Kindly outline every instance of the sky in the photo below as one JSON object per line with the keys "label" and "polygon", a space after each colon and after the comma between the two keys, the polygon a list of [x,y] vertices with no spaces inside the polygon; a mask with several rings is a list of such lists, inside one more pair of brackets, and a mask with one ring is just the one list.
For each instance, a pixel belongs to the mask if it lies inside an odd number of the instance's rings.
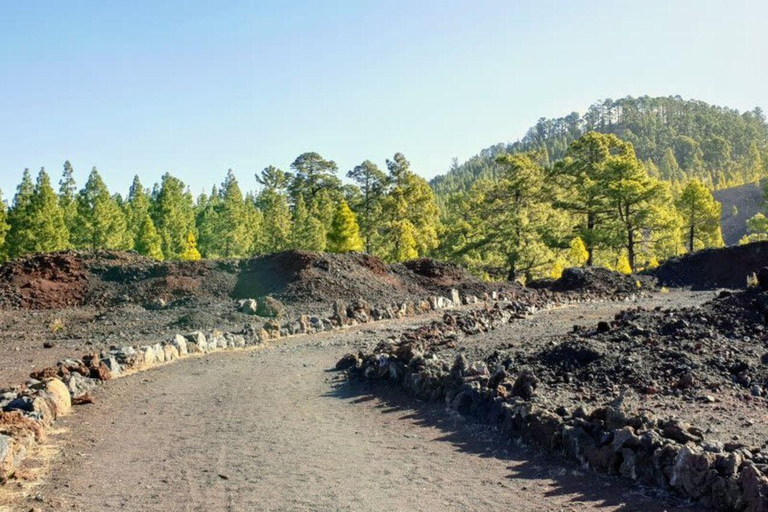
{"label": "sky", "polygon": [[26,166],[36,173],[42,166],[58,181],[64,160],[71,160],[80,186],[95,165],[112,191],[125,193],[136,173],[148,187],[168,171],[185,181],[196,194],[222,181],[231,167],[245,190],[256,188],[254,174],[270,164],[286,169],[301,152],[315,151],[337,162],[342,174],[367,158],[382,166],[396,152],[404,153],[417,173],[427,178],[446,172],[454,156],[461,161],[496,143],[517,140],[541,117],[557,117],[584,110],[601,98],[678,95],[743,110],[768,107],[768,2],[761,0],[528,1],[500,0],[294,0],[246,2],[188,0],[76,1],[5,2],[0,4],[0,187],[9,200]]}

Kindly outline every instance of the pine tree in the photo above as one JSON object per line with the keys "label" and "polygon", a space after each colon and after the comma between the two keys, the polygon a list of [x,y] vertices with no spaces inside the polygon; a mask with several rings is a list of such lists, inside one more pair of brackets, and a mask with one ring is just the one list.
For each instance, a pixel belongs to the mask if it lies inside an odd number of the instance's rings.
{"label": "pine tree", "polygon": [[[148,190],[144,188],[138,176],[135,176],[129,190],[128,199],[125,208],[127,227],[132,247],[139,252],[143,254],[138,248],[138,239],[143,228],[146,229],[145,225],[145,218],[150,214],[151,208],[151,201],[149,195]],[[153,223],[152,229],[156,231]]]}
{"label": "pine tree", "polygon": [[201,259],[201,255],[197,249],[196,239],[193,232],[189,231],[187,235],[185,245],[184,251],[180,254],[178,259],[182,261],[196,261]]}
{"label": "pine tree", "polygon": [[291,220],[291,214],[284,188],[286,184],[285,173],[271,166],[262,171],[261,176],[257,176],[257,181],[265,186],[255,200],[256,204],[263,216],[261,235],[255,253],[267,253],[283,251],[290,246]]}
{"label": "pine tree", "polygon": [[77,220],[77,205],[76,196],[77,192],[76,183],[74,179],[74,171],[69,161],[65,161],[62,176],[59,182],[59,204],[63,212],[66,225],[69,233],[74,231]]}
{"label": "pine tree", "polygon": [[33,251],[35,242],[31,224],[30,207],[34,192],[34,186],[29,169],[25,169],[20,183],[15,194],[12,206],[8,214],[8,218],[9,230],[7,238],[7,252],[9,257],[16,258]]}
{"label": "pine tree", "polygon": [[560,278],[562,276],[564,268],[563,267],[562,263],[558,260],[556,260],[552,266],[552,268],[550,272],[549,277],[556,280]]}
{"label": "pine tree", "polygon": [[719,202],[715,201],[710,191],[698,180],[694,179],[690,181],[683,191],[676,205],[683,222],[683,230],[686,246],[689,252],[693,252],[697,248],[722,246],[722,235],[720,229],[721,206]]}
{"label": "pine tree", "polygon": [[617,272],[628,275],[632,273],[633,269],[628,256],[623,250],[620,255],[617,263],[615,269]]}
{"label": "pine tree", "polygon": [[569,263],[574,266],[581,267],[585,265],[587,261],[588,257],[588,253],[586,247],[580,237],[575,237],[571,242],[569,248]]}
{"label": "pine tree", "polygon": [[326,246],[326,230],[319,220],[308,212],[303,197],[299,197],[296,202],[294,208],[291,226],[290,241],[290,248],[315,252],[321,252],[325,250]]}
{"label": "pine tree", "polygon": [[659,167],[660,173],[662,178],[668,180],[675,180],[679,181],[683,179],[682,173],[672,148],[667,148],[662,157]]}
{"label": "pine tree", "polygon": [[554,241],[556,234],[568,231],[561,226],[562,215],[544,202],[547,194],[544,177],[544,170],[540,163],[542,155],[537,152],[511,155],[500,155],[497,159],[500,169],[499,177],[494,180],[481,180],[475,183],[469,194],[464,220],[469,227],[462,236],[462,242],[457,245],[451,260],[469,253],[480,267],[494,267],[505,270],[508,280],[546,274],[558,258],[557,252],[547,242]]}
{"label": "pine tree", "polygon": [[663,183],[648,176],[646,168],[638,161],[633,152],[627,154],[609,158],[606,164],[603,185],[607,191],[608,201],[618,222],[619,235],[617,239],[627,260],[630,270],[635,268],[639,245],[654,245],[665,236],[679,237],[679,217],[670,214],[673,210],[671,195]]}
{"label": "pine tree", "polygon": [[360,202],[356,209],[358,216],[361,231],[365,244],[365,251],[372,255],[378,238],[378,218],[380,214],[381,206],[380,202],[385,190],[387,177],[372,161],[367,160],[348,172],[347,176],[357,183],[361,192]]}
{"label": "pine tree", "polygon": [[31,252],[40,253],[52,252],[66,249],[69,245],[69,233],[67,228],[63,211],[59,204],[59,200],[53,188],[49,177],[45,170],[41,168],[28,209],[29,223],[28,228],[31,232],[34,241],[31,248]]}
{"label": "pine tree", "polygon": [[739,240],[739,245],[760,241],[764,241],[768,240],[768,218],[763,213],[759,213],[747,220],[746,224],[747,228],[747,234]]}
{"label": "pine tree", "polygon": [[2,195],[2,190],[0,190],[0,262],[4,262],[8,256],[7,237],[10,227],[8,223],[8,215],[7,206]]}
{"label": "pine tree", "polygon": [[149,257],[159,261],[163,261],[162,244],[162,240],[157,231],[148,213],[140,224],[135,236],[134,243],[134,248],[138,253]]}
{"label": "pine tree", "polygon": [[439,212],[432,190],[424,180],[411,171],[409,162],[401,153],[397,153],[387,164],[389,170],[388,187],[386,194],[381,200],[382,210],[381,218],[383,241],[385,245],[383,252],[384,256],[396,262],[426,254],[438,246],[438,230],[440,226]]}
{"label": "pine tree", "polygon": [[417,249],[416,230],[412,223],[406,219],[393,222],[389,229],[389,233],[392,241],[393,250],[390,257],[395,261],[405,261],[417,258],[419,254]]}
{"label": "pine tree", "polygon": [[178,259],[187,249],[189,233],[194,233],[195,227],[194,200],[182,181],[166,173],[162,177],[160,186],[155,197],[152,212],[152,219],[163,241],[163,254],[166,259]]}
{"label": "pine tree", "polygon": [[79,193],[77,199],[77,217],[78,221],[72,234],[75,246],[79,248],[95,249],[110,249],[121,250],[128,249],[132,243],[127,228],[125,215],[115,198],[111,195],[95,167],[91,171],[85,186]]}
{"label": "pine tree", "polygon": [[220,233],[221,229],[220,223],[221,195],[217,186],[214,185],[209,196],[204,193],[199,196],[195,205],[195,221],[198,233],[197,242],[199,252],[207,259],[215,259],[223,256]]}
{"label": "pine tree", "polygon": [[309,208],[313,205],[315,197],[321,190],[328,190],[333,192],[335,196],[340,196],[341,182],[336,175],[338,167],[334,161],[325,159],[316,152],[309,152],[299,155],[291,165],[295,173],[289,188],[294,203],[301,195]]}
{"label": "pine tree", "polygon": [[263,245],[264,234],[263,221],[263,215],[256,205],[256,199],[251,192],[246,194],[245,202],[246,208],[246,222],[248,227],[249,237],[249,254],[256,254]]}
{"label": "pine tree", "polygon": [[610,201],[606,184],[607,165],[612,158],[634,158],[634,152],[631,145],[622,141],[614,135],[608,135],[595,132],[589,132],[573,142],[568,149],[566,158],[555,166],[555,176],[559,181],[561,197],[554,202],[555,206],[568,212],[575,218],[579,218],[579,224],[575,234],[583,240],[589,254],[586,265],[590,266],[594,264],[594,254],[596,249],[614,247],[616,243],[616,217]]}
{"label": "pine tree", "polygon": [[339,204],[330,229],[327,236],[328,240],[328,248],[329,252],[343,253],[350,252],[358,252],[363,250],[363,242],[355,215],[349,207],[346,201],[342,200]]}
{"label": "pine tree", "polygon": [[248,229],[246,208],[242,192],[232,170],[230,169],[222,185],[221,194],[221,201],[219,217],[219,234],[221,242],[222,254],[225,258],[241,258],[249,255],[250,245],[250,234]]}

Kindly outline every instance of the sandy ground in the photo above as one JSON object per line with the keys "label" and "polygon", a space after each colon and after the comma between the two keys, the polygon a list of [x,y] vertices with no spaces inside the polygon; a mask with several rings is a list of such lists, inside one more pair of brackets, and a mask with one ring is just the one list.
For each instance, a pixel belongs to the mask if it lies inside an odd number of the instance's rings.
{"label": "sandy ground", "polygon": [[[584,510],[625,511],[701,510],[626,482],[585,472],[563,460],[500,440],[494,431],[447,412],[441,404],[418,402],[384,383],[347,382],[343,375],[329,370],[342,354],[427,320],[422,317],[285,340],[262,351],[223,353],[188,360],[107,383],[95,392],[96,404],[79,407],[59,424],[64,432],[52,439],[61,451],[51,462],[48,475],[17,508],[46,510],[269,511],[434,511],[451,510],[580,511]],[[519,323],[519,334],[564,332],[577,322],[610,317],[627,304],[606,303],[543,313]],[[656,297],[649,302],[669,299]]]}

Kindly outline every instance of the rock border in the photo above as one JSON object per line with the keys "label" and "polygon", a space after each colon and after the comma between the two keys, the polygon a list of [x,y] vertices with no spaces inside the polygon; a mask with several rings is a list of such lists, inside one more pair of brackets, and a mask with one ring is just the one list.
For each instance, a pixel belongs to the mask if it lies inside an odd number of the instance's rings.
{"label": "rock border", "polygon": [[502,365],[491,372],[484,361],[470,362],[461,354],[451,365],[433,355],[430,349],[454,341],[459,334],[471,335],[486,332],[525,315],[529,311],[516,302],[501,306],[498,302],[494,307],[459,315],[445,313],[443,321],[408,331],[382,342],[369,354],[348,354],[338,362],[337,368],[365,378],[386,380],[397,384],[410,394],[428,400],[443,400],[449,408],[493,426],[506,438],[524,441],[564,456],[598,472],[619,476],[693,500],[720,512],[767,512],[768,506],[768,457],[737,443],[705,442],[703,430],[673,419],[664,419],[630,413],[623,405],[624,395],[605,405],[591,410],[581,407],[573,411],[562,408],[551,410],[545,400],[537,401],[533,395],[537,381],[534,375],[524,370],[517,376],[508,375]]}

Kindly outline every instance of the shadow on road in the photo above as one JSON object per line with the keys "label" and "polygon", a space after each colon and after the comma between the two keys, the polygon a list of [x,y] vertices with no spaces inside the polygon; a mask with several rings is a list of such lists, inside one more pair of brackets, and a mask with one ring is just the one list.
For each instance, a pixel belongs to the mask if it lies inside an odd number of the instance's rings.
{"label": "shadow on road", "polygon": [[440,403],[427,402],[411,397],[390,383],[353,378],[339,381],[328,395],[356,404],[375,401],[382,414],[400,414],[403,420],[411,421],[417,425],[437,429],[444,433],[437,441],[449,443],[463,452],[484,458],[494,458],[505,462],[510,473],[507,478],[511,480],[531,480],[531,486],[546,486],[540,490],[542,496],[569,496],[569,505],[578,508],[580,502],[589,502],[594,508],[610,508],[620,512],[655,512],[670,511],[703,512],[707,510],[700,506],[679,500],[652,489],[645,488],[624,480],[581,470],[572,461],[509,441],[504,441],[496,428],[481,424],[447,409]]}

